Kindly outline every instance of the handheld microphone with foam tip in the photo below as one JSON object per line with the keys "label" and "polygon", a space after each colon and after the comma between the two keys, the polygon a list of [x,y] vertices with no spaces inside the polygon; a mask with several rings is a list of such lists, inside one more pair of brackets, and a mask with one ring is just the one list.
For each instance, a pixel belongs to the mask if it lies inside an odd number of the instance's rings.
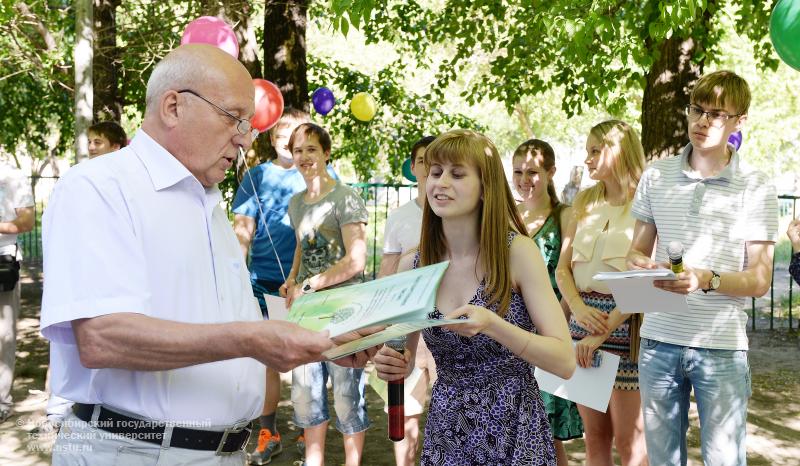
{"label": "handheld microphone with foam tip", "polygon": [[684,252],[684,248],[681,242],[677,241],[673,241],[668,244],[667,250],[667,254],[669,258],[670,263],[670,267],[673,272],[677,274],[683,272],[684,268],[682,259]]}
{"label": "handheld microphone with foam tip", "polygon": [[[397,442],[403,440],[405,431],[404,424],[404,377],[397,380],[388,382],[388,436],[390,440]],[[386,344],[389,348],[404,354],[406,343],[406,337],[402,336],[388,341]]]}

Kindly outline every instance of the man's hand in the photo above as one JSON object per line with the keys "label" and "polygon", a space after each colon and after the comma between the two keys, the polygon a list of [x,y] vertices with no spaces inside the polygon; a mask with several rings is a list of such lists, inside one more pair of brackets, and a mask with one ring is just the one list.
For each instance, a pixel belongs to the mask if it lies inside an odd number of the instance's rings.
{"label": "man's hand", "polygon": [[[345,367],[361,368],[365,367],[367,362],[378,352],[382,345],[378,345],[369,348],[349,356],[348,356],[331,361],[339,365]],[[367,327],[340,335],[332,339],[337,345],[339,345],[350,342],[378,332],[383,330],[387,327],[385,325]]]}
{"label": "man's hand", "polygon": [[676,280],[654,280],[654,286],[663,290],[681,294],[688,294],[709,284],[711,275],[710,271],[702,269],[695,269],[684,266],[684,272],[676,274]]}
{"label": "man's hand", "polygon": [[253,350],[253,357],[268,366],[280,372],[285,372],[303,364],[325,360],[321,353],[336,346],[329,337],[327,332],[316,332],[305,329],[295,324],[283,321],[261,321],[252,324],[257,326],[255,346]]}

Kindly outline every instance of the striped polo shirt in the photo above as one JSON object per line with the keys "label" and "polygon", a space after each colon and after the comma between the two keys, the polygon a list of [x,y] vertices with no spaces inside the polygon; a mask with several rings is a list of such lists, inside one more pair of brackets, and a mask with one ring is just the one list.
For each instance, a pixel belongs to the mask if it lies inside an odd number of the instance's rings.
{"label": "striped polo shirt", "polygon": [[[656,250],[656,262],[667,262],[666,246],[673,241],[680,241],[686,249],[682,260],[690,267],[713,270],[719,273],[743,271],[747,266],[746,241],[776,241],[778,224],[776,190],[764,173],[740,166],[738,153],[729,145],[732,154],[730,162],[717,176],[705,178],[691,168],[688,161],[693,147],[689,143],[678,156],[656,161],[646,169],[638,185],[631,213],[638,220],[656,225],[658,238]],[[744,310],[746,298],[698,290],[687,296],[689,313],[646,313],[640,333],[642,337],[677,345],[705,348],[733,350],[745,350],[749,348],[746,333],[747,314]]]}

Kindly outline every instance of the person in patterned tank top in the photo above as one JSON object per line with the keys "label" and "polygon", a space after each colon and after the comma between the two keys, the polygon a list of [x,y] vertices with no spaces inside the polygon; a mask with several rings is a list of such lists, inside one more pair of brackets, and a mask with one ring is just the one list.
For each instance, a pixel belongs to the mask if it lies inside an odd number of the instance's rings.
{"label": "person in patterned tank top", "polygon": [[[543,260],[518,213],[496,148],[488,138],[473,131],[453,130],[439,136],[427,149],[425,163],[428,175],[419,251],[401,259],[399,270],[406,270],[447,260],[450,264],[440,284],[431,318],[466,318],[465,323],[423,330],[422,335],[435,360],[438,378],[433,387],[420,463],[424,466],[445,465],[501,464],[515,466],[556,464],[551,432],[533,370],[538,367],[564,378],[570,378],[575,367],[566,323],[550,282]],[[379,377],[388,381],[404,378],[413,370],[414,350],[419,337],[419,333],[410,336],[405,354],[384,347],[373,357]]]}
{"label": "person in patterned tank top", "polygon": [[636,131],[623,121],[611,120],[600,123],[591,129],[586,145],[587,157],[585,161],[590,178],[597,181],[595,185],[579,193],[573,206],[573,212],[562,239],[562,249],[556,275],[559,288],[571,311],[569,326],[575,344],[575,356],[580,367],[589,367],[595,352],[600,349],[620,355],[620,362],[608,407],[605,413],[578,404],[585,430],[586,464],[613,466],[612,445],[616,448],[623,466],[647,465],[647,460],[638,379],[637,350],[641,314],[620,314],[606,284],[592,278],[597,272],[626,270],[626,256],[633,234],[634,219],[629,210],[637,185],[645,166],[643,149]]}

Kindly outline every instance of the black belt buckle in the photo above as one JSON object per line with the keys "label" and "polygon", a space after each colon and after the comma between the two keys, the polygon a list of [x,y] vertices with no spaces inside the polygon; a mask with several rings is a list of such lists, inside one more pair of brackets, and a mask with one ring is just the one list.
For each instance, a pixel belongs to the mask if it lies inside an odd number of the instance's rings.
{"label": "black belt buckle", "polygon": [[[249,441],[252,431],[250,427],[250,421],[242,421],[244,422],[238,423],[231,427],[224,430],[219,443],[215,451],[216,456],[230,455],[245,448]],[[226,443],[230,434],[238,434],[244,431],[247,432],[243,442],[236,448],[229,451],[224,451]]]}

